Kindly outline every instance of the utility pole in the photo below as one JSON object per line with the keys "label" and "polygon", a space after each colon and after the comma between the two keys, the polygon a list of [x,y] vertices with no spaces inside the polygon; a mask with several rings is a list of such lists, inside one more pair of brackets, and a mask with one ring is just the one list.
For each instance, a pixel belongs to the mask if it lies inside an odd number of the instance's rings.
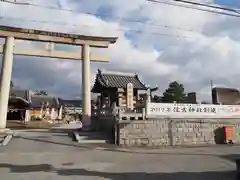
{"label": "utility pole", "polygon": [[214,81],[210,80],[210,85],[212,91],[213,86],[213,82]]}
{"label": "utility pole", "polygon": [[213,88],[213,80],[210,80],[211,95],[212,102],[213,104],[213,90],[212,92]]}

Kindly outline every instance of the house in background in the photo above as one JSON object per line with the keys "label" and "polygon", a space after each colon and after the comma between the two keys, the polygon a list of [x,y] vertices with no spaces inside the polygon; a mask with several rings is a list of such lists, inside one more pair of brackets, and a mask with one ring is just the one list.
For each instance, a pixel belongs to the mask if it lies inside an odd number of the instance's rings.
{"label": "house in background", "polygon": [[240,93],[238,89],[232,88],[219,87],[215,87],[213,88],[212,89],[212,103],[215,104],[232,105],[239,104],[240,98]]}
{"label": "house in background", "polygon": [[31,94],[31,95],[30,114],[31,118],[36,119],[46,118],[47,119],[54,119],[52,120],[58,119],[61,107],[59,101],[57,97],[55,97],[47,95],[39,95]]}
{"label": "house in background", "polygon": [[69,100],[59,99],[59,102],[60,104],[63,108],[65,113],[70,114],[82,114],[82,100]]}
{"label": "house in background", "polygon": [[23,119],[25,118],[25,114],[26,110],[30,108],[31,100],[31,96],[29,90],[25,90],[15,87],[14,87],[10,89],[9,95],[8,110],[7,119],[10,120],[18,120]]}
{"label": "house in background", "polygon": [[196,92],[189,92],[188,94],[187,92],[185,99],[184,98],[184,103],[197,104],[197,97]]}
{"label": "house in background", "polygon": [[51,119],[53,120],[58,119],[61,117],[61,107],[57,97],[55,97],[47,95],[36,95],[29,90],[20,89],[20,88],[13,87],[10,91],[7,119],[10,120],[16,120],[25,119],[30,120],[42,118]]}

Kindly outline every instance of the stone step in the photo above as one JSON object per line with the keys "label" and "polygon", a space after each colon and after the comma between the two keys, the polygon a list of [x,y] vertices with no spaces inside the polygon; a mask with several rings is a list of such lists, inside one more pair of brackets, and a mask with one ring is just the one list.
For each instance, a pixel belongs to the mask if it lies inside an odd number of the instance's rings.
{"label": "stone step", "polygon": [[67,133],[73,131],[79,131],[81,129],[81,125],[77,124],[66,124],[59,126],[50,128],[49,131],[54,132],[63,133]]}
{"label": "stone step", "polygon": [[[72,137],[74,141],[76,141],[80,143],[86,143],[97,144],[106,143],[107,141],[105,137],[103,135],[96,133],[92,134],[94,133],[85,133],[77,132],[73,132],[73,137]],[[86,135],[83,135],[84,134]]]}
{"label": "stone step", "polygon": [[104,144],[108,142],[105,140],[86,140],[82,139],[81,141],[81,138],[78,142],[78,143],[83,144]]}

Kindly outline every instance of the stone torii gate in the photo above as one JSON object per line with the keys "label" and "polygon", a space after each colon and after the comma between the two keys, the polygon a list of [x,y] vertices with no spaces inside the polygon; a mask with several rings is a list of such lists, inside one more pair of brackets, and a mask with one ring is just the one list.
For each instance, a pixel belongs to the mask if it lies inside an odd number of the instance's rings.
{"label": "stone torii gate", "polygon": [[[13,59],[14,54],[17,55],[32,56],[41,57],[56,58],[76,60],[82,60],[82,89],[83,111],[83,126],[88,127],[92,121],[90,120],[91,114],[91,89],[90,66],[90,61],[108,62],[107,58],[103,56],[93,55],[90,51],[91,47],[100,48],[107,48],[110,44],[114,44],[117,40],[117,37],[101,37],[80,35],[63,33],[21,28],[12,27],[6,26],[0,26],[0,38],[5,38],[5,44],[0,46],[0,53],[3,53],[3,57],[1,73],[0,96],[0,131],[6,130],[6,122],[7,116],[10,85],[12,71]],[[15,39],[43,42],[47,43],[46,49],[41,49],[27,48],[15,46]],[[79,51],[71,52],[55,50],[54,47],[55,43],[60,44],[64,44],[80,46]]]}

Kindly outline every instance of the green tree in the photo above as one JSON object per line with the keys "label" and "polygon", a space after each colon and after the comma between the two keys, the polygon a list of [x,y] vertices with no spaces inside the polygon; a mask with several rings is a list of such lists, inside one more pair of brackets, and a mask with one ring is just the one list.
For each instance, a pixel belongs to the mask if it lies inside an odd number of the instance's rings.
{"label": "green tree", "polygon": [[173,103],[174,101],[178,103],[180,103],[184,102],[186,95],[184,91],[184,87],[183,84],[178,83],[177,81],[174,81],[170,83],[168,88],[167,88],[163,94],[163,96],[162,101],[166,103]]}

